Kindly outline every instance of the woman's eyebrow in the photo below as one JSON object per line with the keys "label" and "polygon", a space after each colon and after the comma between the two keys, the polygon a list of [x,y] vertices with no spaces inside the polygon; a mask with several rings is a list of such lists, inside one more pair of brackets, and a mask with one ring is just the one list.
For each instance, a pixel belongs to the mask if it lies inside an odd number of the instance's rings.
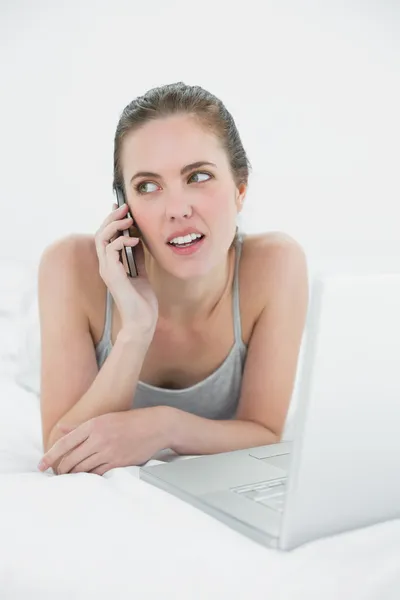
{"label": "woman's eyebrow", "polygon": [[[189,171],[195,168],[202,167],[200,166],[208,165],[216,167],[214,163],[207,161],[198,161],[187,165],[182,168],[180,173],[183,175]],[[140,171],[133,175],[130,181],[131,184],[135,178],[142,177],[153,177],[162,179],[162,176],[156,173],[147,171]]]}

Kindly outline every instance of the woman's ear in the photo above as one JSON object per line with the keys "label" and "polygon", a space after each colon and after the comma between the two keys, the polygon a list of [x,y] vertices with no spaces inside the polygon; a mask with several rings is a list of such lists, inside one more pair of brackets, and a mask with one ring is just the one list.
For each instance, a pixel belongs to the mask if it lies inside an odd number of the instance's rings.
{"label": "woman's ear", "polygon": [[242,207],[243,203],[246,193],[247,189],[246,183],[243,183],[237,188],[236,205],[238,212],[242,211],[243,205]]}

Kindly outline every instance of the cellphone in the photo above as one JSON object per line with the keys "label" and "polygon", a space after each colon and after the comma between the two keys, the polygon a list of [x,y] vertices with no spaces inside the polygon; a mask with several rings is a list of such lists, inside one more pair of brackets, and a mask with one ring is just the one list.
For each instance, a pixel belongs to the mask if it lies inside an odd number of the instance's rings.
{"label": "cellphone", "polygon": [[[127,274],[132,278],[138,276],[138,271],[134,256],[134,248],[124,246],[120,257],[121,262],[123,263],[126,269],[128,269]],[[125,202],[125,196],[122,188],[120,187],[114,186],[114,190],[116,194],[118,207],[121,207]],[[128,228],[123,230],[122,234],[127,237],[131,237],[130,228]],[[130,211],[128,211],[126,217],[131,217]],[[122,254],[122,252],[125,257],[125,263],[123,259]]]}

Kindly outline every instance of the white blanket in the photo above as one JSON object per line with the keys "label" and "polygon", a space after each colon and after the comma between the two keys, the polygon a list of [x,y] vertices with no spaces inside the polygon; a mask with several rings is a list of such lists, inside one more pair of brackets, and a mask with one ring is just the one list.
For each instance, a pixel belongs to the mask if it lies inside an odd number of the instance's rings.
{"label": "white blanket", "polygon": [[39,406],[36,397],[4,377],[0,383],[0,600],[66,600],[151,598],[197,600],[242,600],[246,598],[353,600],[398,600],[400,596],[400,520],[394,521],[316,541],[288,553],[267,549],[175,497],[138,479],[138,467],[113,469],[102,477],[86,473],[58,476],[37,471],[36,466],[42,454]]}

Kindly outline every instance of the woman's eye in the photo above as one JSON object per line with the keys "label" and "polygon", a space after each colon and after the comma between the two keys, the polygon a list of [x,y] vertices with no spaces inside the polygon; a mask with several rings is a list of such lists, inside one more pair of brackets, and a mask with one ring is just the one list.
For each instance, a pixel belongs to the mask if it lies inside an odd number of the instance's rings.
{"label": "woman's eye", "polygon": [[196,172],[191,175],[190,179],[192,179],[192,177],[205,175],[209,178],[211,178],[211,175],[207,173],[203,172]]}
{"label": "woman's eye", "polygon": [[[155,186],[157,188],[156,184],[149,181],[145,181],[145,182],[140,183],[136,186],[135,187],[136,191],[141,194],[148,194],[146,193],[153,191],[151,190],[144,190],[144,186],[151,185]],[[206,172],[194,172],[189,178],[189,182],[194,177],[202,176],[206,176],[208,179],[212,179],[212,175]],[[203,181],[207,181],[207,179],[203,180],[199,180],[194,182],[198,183]]]}
{"label": "woman's eye", "polygon": [[157,187],[156,184],[155,184],[151,182],[144,182],[142,183],[141,183],[136,186],[136,190],[140,193],[147,193],[147,192],[142,190],[143,186],[149,185],[153,185]]}

